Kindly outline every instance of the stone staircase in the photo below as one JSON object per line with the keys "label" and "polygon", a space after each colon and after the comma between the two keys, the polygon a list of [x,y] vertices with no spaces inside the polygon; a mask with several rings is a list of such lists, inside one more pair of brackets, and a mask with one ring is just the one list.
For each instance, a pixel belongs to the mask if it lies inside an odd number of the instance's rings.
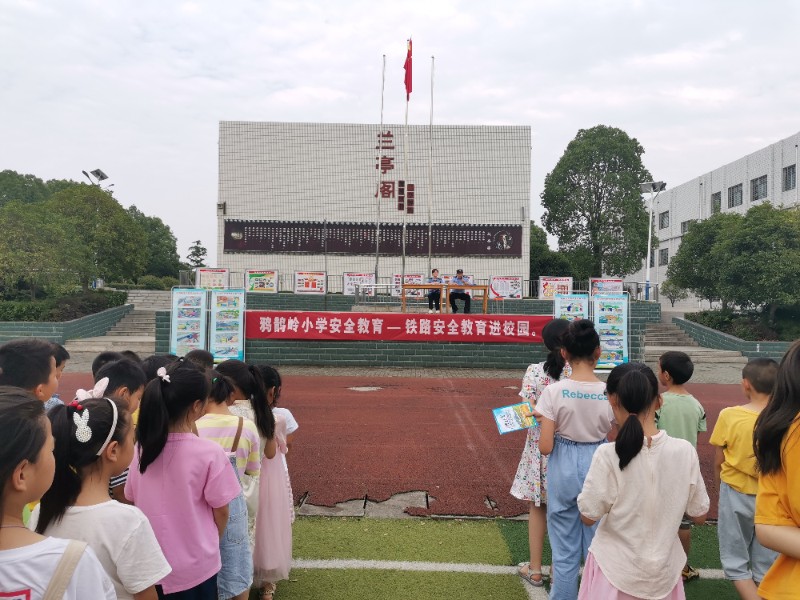
{"label": "stone staircase", "polygon": [[689,355],[695,365],[701,364],[714,365],[743,366],[749,360],[738,351],[712,349],[699,346],[695,341],[676,325],[672,323],[649,323],[646,328],[645,339],[645,363],[652,366],[657,366],[659,356],[668,351],[682,351]]}
{"label": "stone staircase", "polygon": [[117,351],[130,350],[140,354],[143,358],[155,352],[155,310],[134,310],[122,319],[103,336],[69,340],[65,345],[66,349],[75,360],[86,359],[89,355],[94,356],[103,351]]}

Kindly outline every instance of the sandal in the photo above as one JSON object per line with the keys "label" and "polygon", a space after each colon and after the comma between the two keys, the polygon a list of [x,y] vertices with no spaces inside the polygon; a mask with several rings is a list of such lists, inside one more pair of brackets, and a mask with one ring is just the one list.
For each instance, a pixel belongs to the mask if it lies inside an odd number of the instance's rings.
{"label": "sandal", "polygon": [[264,586],[260,591],[259,600],[273,600],[273,597],[276,590],[276,584],[267,582]]}
{"label": "sandal", "polygon": [[535,587],[542,587],[544,584],[544,574],[540,571],[532,571],[529,563],[523,562],[518,565],[519,568],[517,574],[525,581]]}

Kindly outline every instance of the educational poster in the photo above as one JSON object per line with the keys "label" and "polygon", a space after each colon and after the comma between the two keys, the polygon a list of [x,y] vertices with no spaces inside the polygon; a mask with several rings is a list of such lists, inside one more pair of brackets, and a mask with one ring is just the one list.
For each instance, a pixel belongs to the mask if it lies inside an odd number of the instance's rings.
{"label": "educational poster", "polygon": [[375,285],[376,281],[374,273],[343,273],[343,295],[355,295],[356,291],[356,286],[362,286],[366,285],[373,286],[366,290],[366,295],[371,296],[375,296]]}
{"label": "educational poster", "polygon": [[[421,274],[405,274],[404,281],[405,284],[422,284],[426,282],[426,278]],[[394,274],[393,281],[392,296],[399,297],[401,296],[401,274]],[[419,289],[421,290],[408,290],[406,296],[407,297],[422,297],[426,295],[429,290]]]}
{"label": "educational poster", "polygon": [[200,349],[205,349],[207,329],[206,309],[207,293],[204,289],[176,289],[172,290],[172,305],[170,343],[170,353],[179,356],[183,356],[191,350]]}
{"label": "educational poster", "polygon": [[299,294],[313,294],[324,295],[327,291],[327,277],[326,272],[317,271],[319,272],[295,272],[294,277],[294,293]]}
{"label": "educational poster", "polygon": [[566,319],[570,321],[589,318],[589,294],[556,294],[554,298],[554,318]]}
{"label": "educational poster", "polygon": [[573,289],[573,277],[558,277],[540,276],[538,280],[538,299],[553,299],[556,294],[571,294]]}
{"label": "educational poster", "polygon": [[535,426],[537,422],[533,416],[525,416],[523,411],[531,412],[533,407],[527,402],[517,404],[493,409],[493,415],[500,434],[505,434],[513,431],[517,431]]}
{"label": "educational poster", "polygon": [[230,359],[244,360],[244,340],[245,290],[212,290],[211,295],[211,318],[209,350],[214,357],[215,361],[219,362]]}
{"label": "educational poster", "polygon": [[196,269],[195,287],[206,289],[226,289],[229,285],[229,269],[215,268],[207,268],[201,267]]}
{"label": "educational poster", "polygon": [[601,354],[598,364],[598,368],[610,369],[629,360],[628,353],[628,296],[624,294],[609,294],[593,296],[594,316],[594,322],[600,338]]}
{"label": "educational poster", "polygon": [[621,293],[624,291],[623,284],[623,279],[599,278],[590,278],[590,295],[603,294],[610,294]]}
{"label": "educational poster", "polygon": [[522,299],[523,276],[491,276],[489,283],[489,291],[491,299]]}
{"label": "educational poster", "polygon": [[246,291],[252,293],[269,293],[273,294],[278,293],[278,288],[279,274],[277,270],[246,270],[244,283]]}

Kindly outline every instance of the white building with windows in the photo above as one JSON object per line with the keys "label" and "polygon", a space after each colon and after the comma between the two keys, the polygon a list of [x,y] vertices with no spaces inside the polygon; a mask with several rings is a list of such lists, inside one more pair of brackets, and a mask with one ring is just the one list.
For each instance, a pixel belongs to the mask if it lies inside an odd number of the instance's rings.
{"label": "white building with windows", "polygon": [[[666,279],[669,262],[677,252],[683,237],[692,222],[705,219],[718,212],[736,212],[744,214],[751,206],[768,201],[777,207],[794,208],[800,207],[797,182],[798,146],[800,142],[800,132],[789,137],[679,185],[671,187],[657,196],[653,208],[653,228],[659,243],[652,250],[651,256],[650,283],[656,286]],[[646,270],[643,262],[642,269],[626,278],[630,282],[646,282]],[[649,193],[645,198],[646,203],[650,202]]]}

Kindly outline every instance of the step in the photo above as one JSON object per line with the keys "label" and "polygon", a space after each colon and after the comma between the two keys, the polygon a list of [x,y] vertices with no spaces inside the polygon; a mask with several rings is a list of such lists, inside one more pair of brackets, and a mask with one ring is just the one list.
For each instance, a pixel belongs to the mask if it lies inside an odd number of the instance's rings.
{"label": "step", "polygon": [[155,350],[155,336],[121,336],[107,335],[100,337],[85,338],[69,340],[65,345],[67,351],[71,353],[92,352],[97,353],[105,351],[112,351],[131,350],[138,353],[146,355],[153,354]]}
{"label": "step", "polygon": [[749,360],[738,351],[713,349],[700,347],[680,346],[645,346],[644,359],[648,363],[657,363],[659,358],[664,352],[671,351],[681,351],[686,353],[694,363],[726,363],[745,364]]}

